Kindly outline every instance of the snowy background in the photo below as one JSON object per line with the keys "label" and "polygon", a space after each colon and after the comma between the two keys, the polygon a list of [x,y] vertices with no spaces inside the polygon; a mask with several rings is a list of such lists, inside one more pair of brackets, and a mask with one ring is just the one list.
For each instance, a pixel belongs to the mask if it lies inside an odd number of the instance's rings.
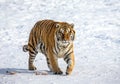
{"label": "snowy background", "polygon": [[[0,84],[120,84],[120,0],[0,0]],[[27,61],[28,63],[28,53],[24,53],[22,50],[22,46],[27,43],[30,30],[37,21],[44,19],[50,19],[58,21],[64,21],[75,24],[76,36],[76,38],[74,44],[75,58],[76,62],[75,67],[73,72],[70,76],[58,75],[54,75],[47,71],[49,70],[47,66],[45,58],[42,54],[38,54],[35,60],[35,64],[37,67],[39,72],[48,72],[48,75],[35,75],[35,73],[31,71],[27,70],[28,66]],[[65,72],[66,66],[65,62],[61,59],[60,58],[59,63],[59,64],[62,70]],[[6,72],[17,72],[16,74],[12,75],[11,75]]]}

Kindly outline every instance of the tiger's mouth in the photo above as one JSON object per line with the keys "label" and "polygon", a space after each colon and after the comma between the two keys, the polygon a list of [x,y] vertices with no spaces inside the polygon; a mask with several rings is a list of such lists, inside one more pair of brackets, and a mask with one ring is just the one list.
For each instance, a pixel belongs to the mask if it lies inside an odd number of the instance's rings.
{"label": "tiger's mouth", "polygon": [[56,41],[58,45],[64,48],[66,47],[74,41],[70,40],[65,40],[61,37],[55,37]]}
{"label": "tiger's mouth", "polygon": [[59,41],[57,42],[61,47],[65,47],[67,46],[72,42],[69,41]]}
{"label": "tiger's mouth", "polygon": [[64,44],[69,44],[71,42],[67,41],[61,41],[63,45]]}

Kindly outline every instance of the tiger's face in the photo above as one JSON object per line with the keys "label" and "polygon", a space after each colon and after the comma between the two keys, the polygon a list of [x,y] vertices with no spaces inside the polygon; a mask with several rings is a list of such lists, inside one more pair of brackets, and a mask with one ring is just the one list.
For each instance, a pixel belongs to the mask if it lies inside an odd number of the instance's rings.
{"label": "tiger's face", "polygon": [[57,29],[55,37],[57,38],[55,38],[58,44],[62,46],[66,46],[72,42],[74,41],[75,36],[75,32],[73,27],[75,26],[72,24],[64,23],[60,23],[62,24],[56,24]]}

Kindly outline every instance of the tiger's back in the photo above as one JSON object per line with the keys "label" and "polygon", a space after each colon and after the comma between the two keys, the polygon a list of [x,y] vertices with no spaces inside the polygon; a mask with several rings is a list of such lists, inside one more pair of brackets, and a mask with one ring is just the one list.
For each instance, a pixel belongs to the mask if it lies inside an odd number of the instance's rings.
{"label": "tiger's back", "polygon": [[37,22],[31,31],[29,38],[28,47],[28,49],[32,48],[29,46],[32,46],[36,48],[38,48],[38,45],[40,47],[44,47],[43,49],[41,49],[42,52],[46,50],[44,48],[45,48],[45,45],[44,45],[45,43],[47,48],[48,44],[47,42],[50,40],[48,39],[50,36],[51,40],[50,38],[51,42],[53,39],[54,41],[53,34],[55,31],[55,25],[54,21],[50,20],[44,20]]}
{"label": "tiger's back", "polygon": [[[66,73],[69,74],[70,74],[73,68],[74,64],[74,60],[73,45],[72,40],[73,42],[74,38],[75,32],[72,27],[74,26],[65,22],[56,22],[52,20],[41,20],[43,21],[38,21],[34,26],[31,31],[29,36],[28,45],[25,45],[23,48],[24,51],[29,51],[29,66],[28,64],[29,70],[35,70],[36,68],[33,64],[35,58],[38,52],[39,51],[43,53],[46,57],[47,62],[48,66],[50,69],[52,71],[57,74],[62,74],[62,72],[59,67],[58,64],[57,59],[60,57],[64,58],[65,61],[69,63]],[[72,33],[74,34],[72,39],[71,37],[73,36],[70,37],[71,36],[67,34],[68,32]],[[65,34],[63,34],[65,31],[67,33]],[[65,38],[64,39],[64,40],[61,39]],[[68,27],[68,31],[67,29]],[[62,33],[63,35],[62,37]],[[72,63],[71,61],[72,59]],[[71,67],[72,65],[72,69]],[[61,41],[58,41],[59,40]]]}

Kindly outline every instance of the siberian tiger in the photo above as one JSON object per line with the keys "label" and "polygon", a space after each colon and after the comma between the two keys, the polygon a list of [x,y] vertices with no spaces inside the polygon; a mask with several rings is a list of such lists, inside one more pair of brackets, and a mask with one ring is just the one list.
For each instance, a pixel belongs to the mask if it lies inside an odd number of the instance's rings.
{"label": "siberian tiger", "polygon": [[36,70],[36,68],[33,64],[35,58],[38,52],[39,51],[45,55],[46,57],[47,63],[50,70],[55,74],[63,74],[63,73],[60,69],[58,65],[58,58],[63,58],[64,60],[67,64],[66,74],[68,75],[71,74],[72,71],[74,67],[75,62],[74,57],[73,47],[73,43],[75,36],[75,31],[73,27],[75,26],[72,24],[70,24],[66,22],[58,22],[51,20],[41,20],[43,21],[38,21],[34,26],[31,31],[29,37],[28,44],[23,46],[23,50],[24,52],[29,51],[29,57],[28,66],[29,70]]}

